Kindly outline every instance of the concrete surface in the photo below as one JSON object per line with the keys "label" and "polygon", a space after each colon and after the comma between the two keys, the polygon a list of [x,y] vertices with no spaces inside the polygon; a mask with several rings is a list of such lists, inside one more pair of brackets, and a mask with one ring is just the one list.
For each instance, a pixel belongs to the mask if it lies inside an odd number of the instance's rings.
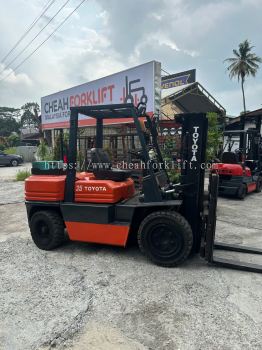
{"label": "concrete surface", "polygon": [[[38,250],[31,241],[23,201],[23,184],[10,181],[12,177],[5,168],[3,174],[9,181],[0,180],[0,273],[1,277],[0,290],[0,349],[7,350],[49,349],[100,350],[169,350],[220,349],[224,350],[241,349],[262,349],[262,277],[258,274],[210,267],[196,255],[179,268],[165,269],[153,265],[144,258],[135,246],[126,249],[79,243],[69,243],[56,251],[46,252]],[[219,198],[218,211],[217,234],[219,240],[258,246],[262,247],[262,194],[252,194],[243,201],[223,198]],[[4,169],[0,168],[0,178]]]}
{"label": "concrete surface", "polygon": [[24,163],[16,167],[14,167],[0,166],[0,181],[6,181],[15,179],[15,177],[18,171],[29,169],[27,170],[31,170],[31,163]]}

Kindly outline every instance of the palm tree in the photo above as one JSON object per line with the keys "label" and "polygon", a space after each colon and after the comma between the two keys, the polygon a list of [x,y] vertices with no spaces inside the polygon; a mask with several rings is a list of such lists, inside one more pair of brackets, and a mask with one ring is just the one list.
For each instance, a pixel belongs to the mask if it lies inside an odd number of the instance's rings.
{"label": "palm tree", "polygon": [[229,71],[229,75],[230,79],[237,77],[239,82],[241,78],[241,84],[243,100],[244,114],[246,114],[246,103],[245,99],[244,86],[245,78],[250,75],[255,76],[259,67],[259,63],[262,63],[262,58],[251,52],[254,47],[255,46],[251,46],[249,41],[246,40],[239,44],[239,50],[233,48],[233,53],[235,57],[229,58],[224,61],[229,63],[227,70]]}

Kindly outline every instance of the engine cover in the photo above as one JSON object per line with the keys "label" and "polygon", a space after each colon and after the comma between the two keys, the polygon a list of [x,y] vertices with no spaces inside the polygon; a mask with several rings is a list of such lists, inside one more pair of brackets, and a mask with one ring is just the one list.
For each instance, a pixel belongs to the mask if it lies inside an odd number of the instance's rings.
{"label": "engine cover", "polygon": [[243,167],[242,166],[241,164],[234,164],[220,163],[216,163],[212,165],[212,172],[215,172],[219,174],[220,175],[242,176],[251,176],[251,172],[250,168],[246,167],[247,166]]}
{"label": "engine cover", "polygon": [[[76,177],[75,186],[75,202],[106,203],[116,203],[122,200],[127,199],[133,196],[135,192],[134,181],[130,178],[121,182],[117,182],[110,180],[97,180],[92,173],[78,173]],[[65,184],[66,176],[64,175],[57,176],[49,175],[31,175],[25,182],[25,199],[29,201],[63,201],[64,199]]]}

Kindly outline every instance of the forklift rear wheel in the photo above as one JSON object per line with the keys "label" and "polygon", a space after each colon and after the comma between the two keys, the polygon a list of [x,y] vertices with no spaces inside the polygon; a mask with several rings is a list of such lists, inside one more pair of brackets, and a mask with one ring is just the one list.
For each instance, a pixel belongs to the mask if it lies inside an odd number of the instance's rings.
{"label": "forklift rear wheel", "polygon": [[257,181],[255,193],[256,192],[258,193],[262,191],[262,179],[260,176]]}
{"label": "forklift rear wheel", "polygon": [[240,199],[244,199],[246,197],[247,191],[247,186],[245,184],[241,184],[239,188],[237,193],[237,197]]}
{"label": "forklift rear wheel", "polygon": [[172,267],[180,264],[187,259],[191,251],[193,243],[193,236],[191,228],[189,224],[183,216],[176,212],[166,211],[158,211],[150,214],[143,220],[139,228],[138,235],[138,244],[141,251],[151,260],[158,265],[166,267]]}
{"label": "forklift rear wheel", "polygon": [[63,244],[65,240],[64,225],[63,221],[61,217],[57,212],[53,211],[49,211],[39,211],[34,214],[33,215],[30,221],[30,229],[32,238],[37,247],[43,250],[51,250]]}

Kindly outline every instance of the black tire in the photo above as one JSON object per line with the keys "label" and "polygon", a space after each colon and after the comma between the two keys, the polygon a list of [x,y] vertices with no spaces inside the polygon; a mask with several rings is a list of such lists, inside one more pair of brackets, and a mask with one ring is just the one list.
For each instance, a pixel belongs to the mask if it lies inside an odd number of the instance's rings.
{"label": "black tire", "polygon": [[237,198],[238,198],[242,200],[246,197],[247,191],[247,186],[245,184],[241,184],[237,192]]}
{"label": "black tire", "polygon": [[30,229],[32,238],[34,242],[39,249],[46,250],[51,250],[61,245],[65,242],[66,238],[64,230],[64,223],[62,218],[58,212],[45,210],[46,211],[39,211],[34,214],[33,215],[30,221]]}
{"label": "black tire", "polygon": [[14,167],[18,166],[18,161],[16,159],[12,159],[14,160],[11,160],[10,164],[12,164],[10,165]]}
{"label": "black tire", "polygon": [[255,192],[260,193],[262,190],[262,177],[258,177],[256,185],[256,189]]}
{"label": "black tire", "polygon": [[173,267],[179,265],[189,257],[193,244],[193,236],[191,228],[189,224],[183,216],[176,212],[168,211],[158,211],[150,214],[141,222],[138,232],[138,244],[141,251],[144,254],[153,262],[158,265],[166,267]]}

